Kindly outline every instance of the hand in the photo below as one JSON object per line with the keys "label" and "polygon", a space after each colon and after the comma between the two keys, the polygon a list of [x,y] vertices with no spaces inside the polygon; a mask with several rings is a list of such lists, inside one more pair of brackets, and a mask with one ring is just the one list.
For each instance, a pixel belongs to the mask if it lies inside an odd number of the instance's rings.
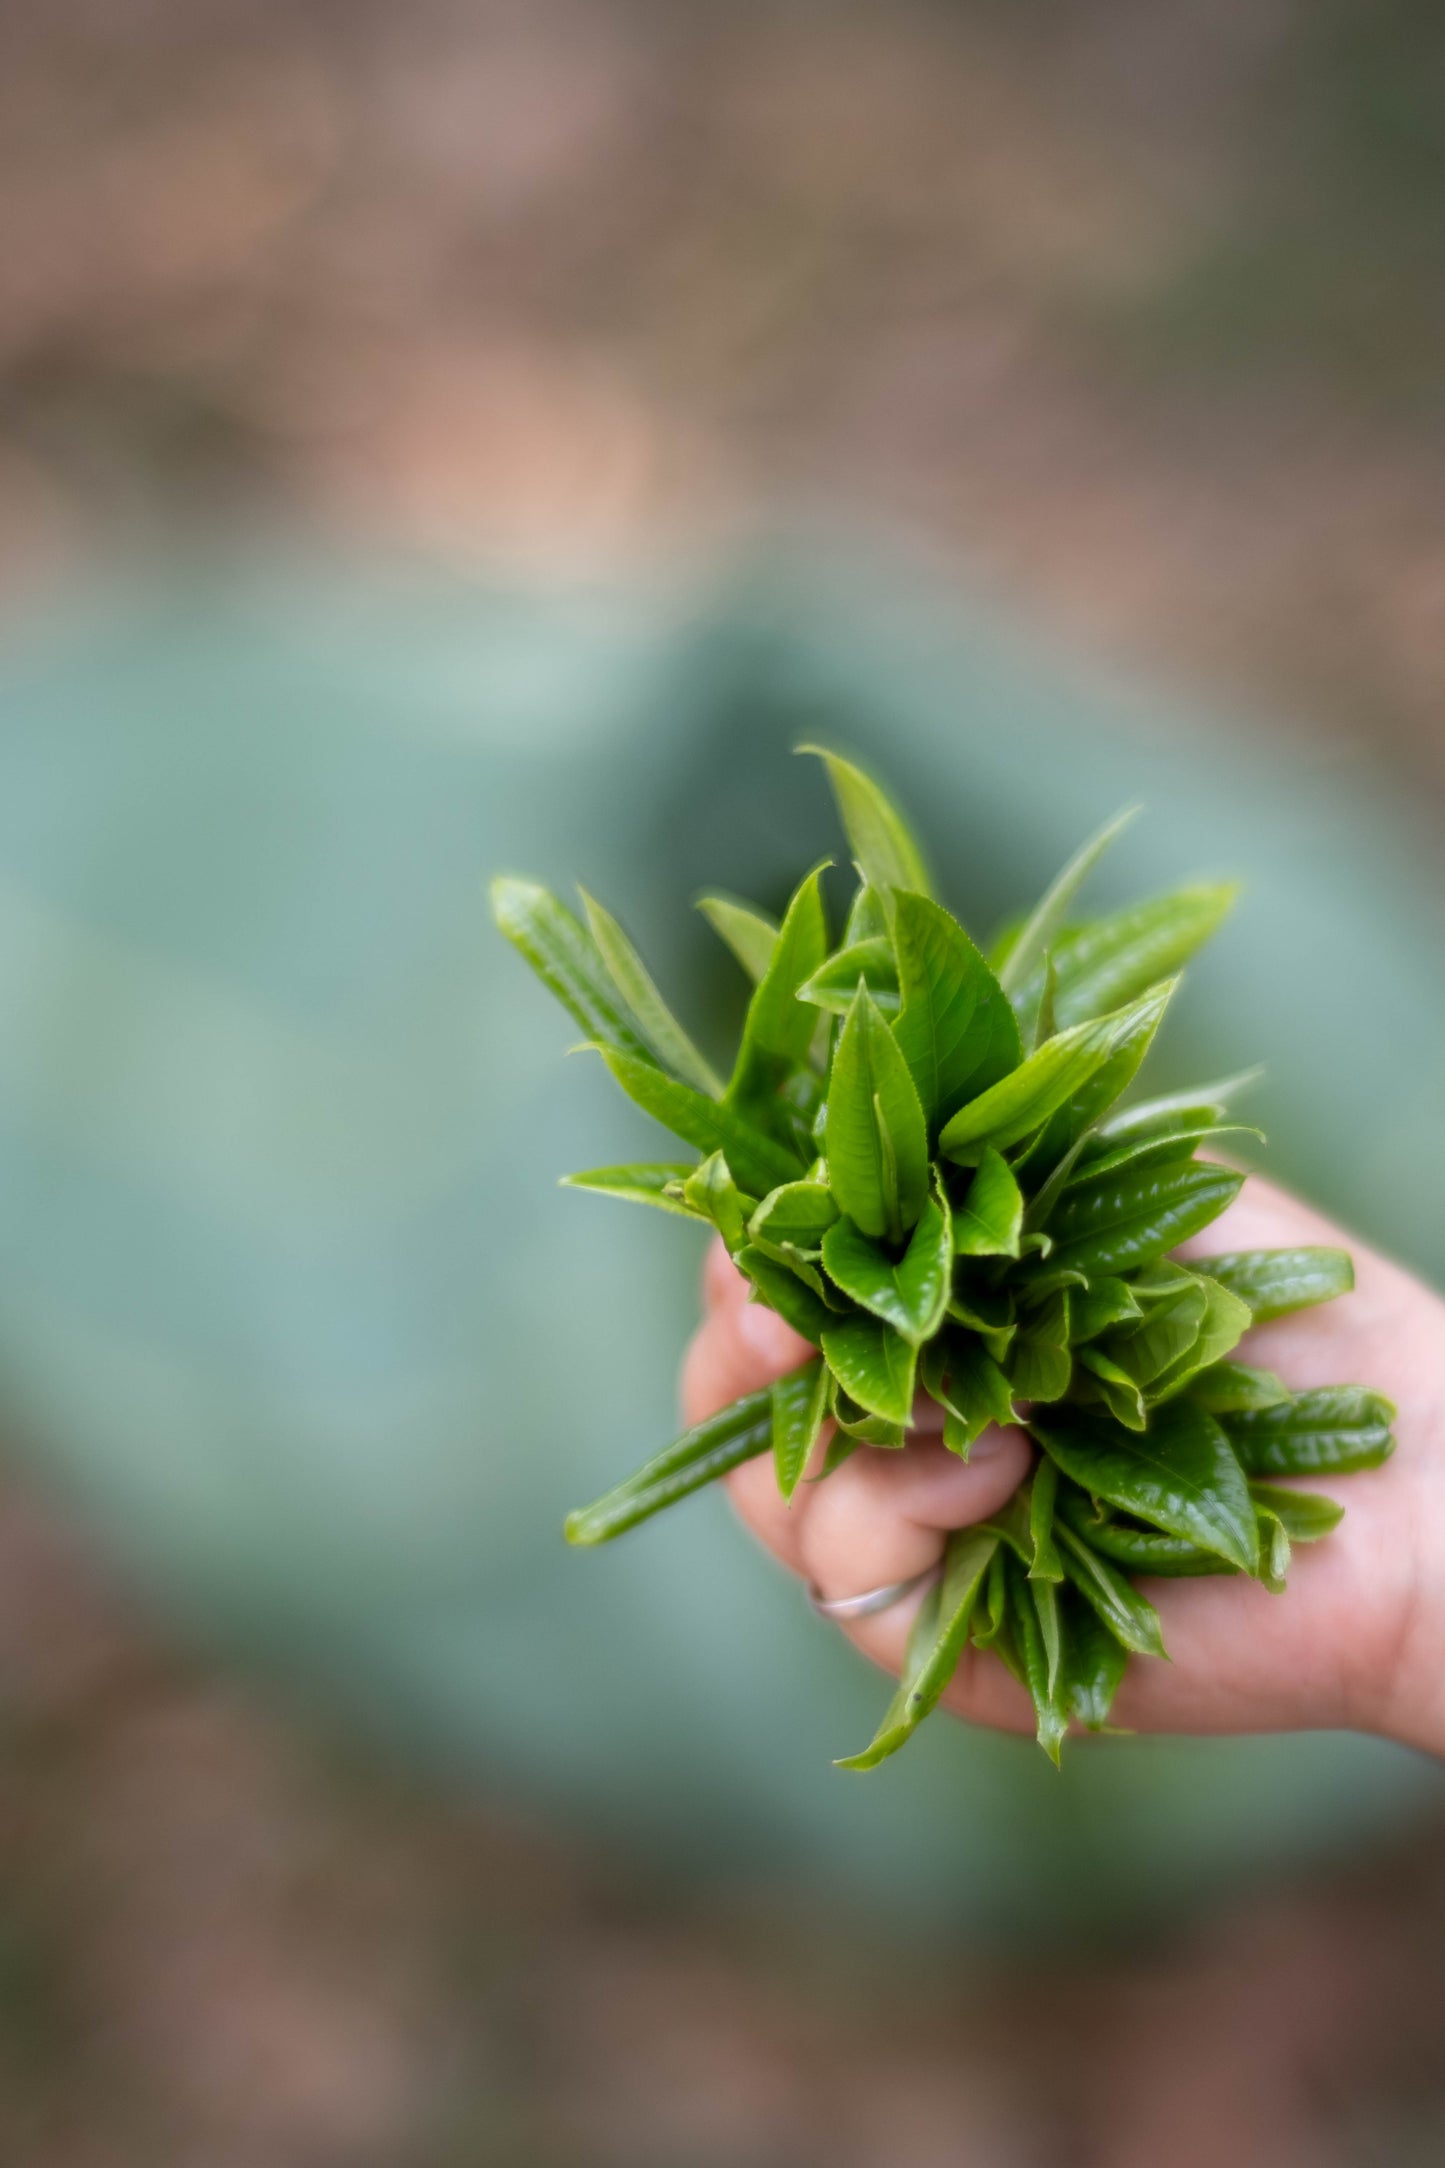
{"label": "hand", "polygon": [[[1384,1392],[1398,1404],[1397,1454],[1380,1469],[1300,1485],[1334,1494],[1347,1510],[1342,1526],[1318,1544],[1297,1549],[1284,1596],[1235,1577],[1150,1582],[1172,1662],[1131,1658],[1113,1721],[1138,1732],[1205,1733],[1352,1727],[1445,1753],[1445,1300],[1256,1176],[1195,1252],[1321,1244],[1346,1246],[1354,1256],[1357,1284],[1353,1294],[1257,1329],[1242,1350],[1247,1360],[1276,1370],[1290,1388],[1359,1382]],[[783,1563],[831,1598],[913,1576],[939,1559],[948,1531],[990,1517],[1026,1475],[1035,1449],[1019,1429],[985,1431],[965,1464],[942,1447],[932,1403],[921,1402],[919,1429],[901,1452],[861,1448],[823,1483],[801,1483],[790,1506],[780,1497],[769,1455],[744,1465],[727,1480],[742,1518]],[[683,1390],[686,1419],[694,1423],[805,1360],[812,1350],[774,1314],[747,1302],[746,1286],[719,1243],[710,1251],[705,1276],[707,1315],[685,1359]],[[993,1655],[969,1649],[944,1701],[976,1722],[1031,1733],[1035,1721],[1027,1696]],[[919,1597],[842,1629],[873,1660],[896,1674]]]}

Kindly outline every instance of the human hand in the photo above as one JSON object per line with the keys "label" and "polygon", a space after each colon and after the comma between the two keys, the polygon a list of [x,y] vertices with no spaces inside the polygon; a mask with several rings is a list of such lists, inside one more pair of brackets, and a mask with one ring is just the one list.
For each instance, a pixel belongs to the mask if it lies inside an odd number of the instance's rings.
{"label": "human hand", "polygon": [[[1352,1727],[1445,1754],[1445,1300],[1336,1229],[1296,1200],[1253,1176],[1228,1212],[1188,1254],[1321,1244],[1348,1246],[1357,1268],[1355,1293],[1256,1329],[1243,1350],[1250,1361],[1276,1370],[1291,1389],[1365,1382],[1397,1403],[1397,1454],[1381,1468],[1351,1475],[1345,1488],[1346,1519],[1325,1541],[1296,1552],[1285,1595],[1235,1577],[1148,1582],[1172,1662],[1131,1661],[1115,1705],[1113,1723],[1140,1732],[1209,1733]],[[919,1428],[901,1451],[861,1449],[822,1483],[800,1483],[790,1505],[780,1496],[769,1455],[747,1463],[727,1478],[741,1517],[782,1562],[831,1599],[917,1575],[940,1559],[947,1531],[986,1519],[1000,1508],[1031,1467],[1032,1444],[1019,1429],[985,1431],[965,1464],[940,1443],[941,1410],[923,1400]],[[682,1381],[686,1418],[692,1424],[797,1365],[813,1351],[780,1318],[747,1301],[747,1286],[718,1243],[709,1253],[705,1276],[706,1317],[688,1352]],[[967,1649],[944,1701],[960,1715],[991,1726],[1031,1733],[1036,1719],[1027,1696],[992,1653]],[[880,1613],[842,1627],[865,1655],[897,1674],[919,1596]],[[1330,1489],[1327,1476],[1301,1486]]]}

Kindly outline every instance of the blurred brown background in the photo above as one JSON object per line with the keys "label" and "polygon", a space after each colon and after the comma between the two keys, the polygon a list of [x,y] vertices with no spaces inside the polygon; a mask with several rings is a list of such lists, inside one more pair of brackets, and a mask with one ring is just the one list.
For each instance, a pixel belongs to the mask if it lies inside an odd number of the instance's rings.
{"label": "blurred brown background", "polygon": [[[0,9],[0,562],[12,614],[87,569],[222,527],[485,558],[541,573],[656,564],[782,517],[920,533],[988,593],[1110,657],[1170,669],[1436,792],[1443,788],[1445,19],[1433,6],[1243,0],[692,6],[261,0],[11,1]],[[8,1743],[0,1824],[0,2156],[50,2168],[636,2163],[932,2168],[939,2163],[1435,2162],[1445,2148],[1438,1951],[1445,1878],[1421,1846],[1171,1948],[1101,1954],[1091,1970],[960,1976],[771,1920],[650,1899],[609,1863],[573,1856],[363,1762],[302,1711],[281,1713],[167,1651],[55,1521],[13,1494],[0,1523],[0,1694]]]}

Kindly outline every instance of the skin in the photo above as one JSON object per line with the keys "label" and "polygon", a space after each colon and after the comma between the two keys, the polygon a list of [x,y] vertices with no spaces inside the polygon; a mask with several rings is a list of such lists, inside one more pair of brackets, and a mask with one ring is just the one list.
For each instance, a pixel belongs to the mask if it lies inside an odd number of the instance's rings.
{"label": "skin", "polygon": [[[1231,1578],[1141,1583],[1159,1609],[1171,1662],[1131,1658],[1113,1720],[1138,1732],[1203,1734],[1347,1727],[1445,1754],[1445,1300],[1284,1193],[1253,1176],[1231,1209],[1183,1255],[1323,1243],[1351,1250],[1358,1284],[1350,1296],[1256,1329],[1241,1346],[1241,1359],[1276,1370],[1292,1389],[1339,1383],[1367,1383],[1397,1402],[1396,1455],[1380,1469],[1297,1486],[1338,1495],[1347,1517],[1325,1541],[1296,1549],[1286,1594],[1275,1597],[1253,1581]],[[727,1480],[742,1519],[783,1564],[828,1597],[849,1595],[915,1574],[939,1559],[948,1533],[995,1513],[1030,1469],[1034,1448],[1018,1429],[986,1431],[965,1465],[927,1428],[942,1417],[926,1400],[918,1408],[920,1428],[901,1452],[861,1449],[823,1483],[801,1484],[790,1505],[779,1496],[769,1455],[745,1465]],[[705,1318],[683,1366],[686,1420],[696,1422],[803,1361],[813,1350],[774,1314],[747,1302],[747,1287],[718,1243],[705,1264]],[[973,1722],[1031,1733],[1034,1719],[1027,1697],[993,1654],[968,1650],[943,1704]],[[882,1614],[840,1626],[867,1657],[896,1674],[919,1596]]]}

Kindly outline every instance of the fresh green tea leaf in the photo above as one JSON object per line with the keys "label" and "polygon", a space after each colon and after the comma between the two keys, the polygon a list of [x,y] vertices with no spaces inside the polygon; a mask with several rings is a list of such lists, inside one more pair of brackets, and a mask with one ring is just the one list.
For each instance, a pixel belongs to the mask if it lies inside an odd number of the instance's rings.
{"label": "fresh green tea leaf", "polygon": [[683,1185],[683,1199],[689,1208],[710,1221],[722,1238],[730,1254],[735,1257],[745,1243],[747,1222],[752,1200],[739,1192],[723,1153],[714,1152],[689,1173]]}
{"label": "fresh green tea leaf", "polygon": [[1074,1345],[1091,1341],[1116,1326],[1136,1321],[1142,1317],[1143,1311],[1128,1283],[1117,1277],[1106,1276],[1092,1281],[1071,1300],[1071,1338]]}
{"label": "fresh green tea leaf", "polygon": [[949,1536],[941,1580],[927,1593],[911,1631],[901,1681],[871,1744],[859,1754],[835,1764],[851,1770],[871,1770],[902,1746],[937,1704],[953,1676],[965,1647],[989,1568],[997,1552],[997,1539],[975,1529],[964,1529]]}
{"label": "fresh green tea leaf", "polygon": [[799,746],[799,753],[813,754],[823,760],[853,856],[868,884],[880,894],[885,911],[891,913],[891,892],[900,888],[928,895],[931,889],[923,856],[905,821],[876,782],[860,768],[838,755],[814,744]]}
{"label": "fresh green tea leaf", "polygon": [[959,1110],[945,1125],[939,1140],[944,1155],[962,1164],[977,1164],[988,1144],[1002,1151],[1035,1133],[1063,1103],[1080,1090],[1138,1028],[1142,1016],[1152,1013],[1168,995],[1157,991],[1132,1008],[1061,1033],[1024,1061],[1017,1069]]}
{"label": "fresh green tea leaf", "polygon": [[1190,1397],[1199,1405],[1218,1415],[1274,1407],[1291,1399],[1288,1390],[1275,1373],[1251,1367],[1233,1360],[1222,1360],[1200,1370],[1189,1386]]}
{"label": "fresh green tea leaf", "polygon": [[768,1255],[750,1243],[738,1251],[735,1262],[752,1282],[758,1297],[813,1346],[820,1346],[825,1332],[839,1320],[806,1278],[807,1266],[797,1269]]}
{"label": "fresh green tea leaf", "polygon": [[1135,1137],[1159,1135],[1207,1122],[1223,1120],[1234,1098],[1258,1082],[1264,1071],[1256,1067],[1215,1083],[1157,1096],[1120,1109],[1099,1124],[1100,1146]]}
{"label": "fresh green tea leaf", "polygon": [[1347,1252],[1330,1248],[1314,1247],[1236,1252],[1195,1260],[1197,1266],[1249,1304],[1256,1325],[1351,1292],[1354,1285],[1353,1267]]}
{"label": "fresh green tea leaf", "polygon": [[823,1237],[839,1218],[838,1207],[827,1184],[811,1179],[786,1183],[765,1196],[751,1217],[748,1230],[752,1240],[770,1252],[781,1250],[813,1262],[821,1258]]}
{"label": "fresh green tea leaf", "polygon": [[1255,1571],[1258,1561],[1257,1531],[1244,1473],[1223,1429],[1207,1412],[1184,1400],[1155,1411],[1147,1434],[1141,1437],[1098,1415],[1057,1407],[1034,1413],[1029,1426],[1066,1475],[1088,1493],[1218,1555],[1248,1574]]}
{"label": "fresh green tea leaf", "polygon": [[954,1333],[945,1340],[931,1342],[924,1357],[923,1382],[931,1397],[946,1410],[942,1443],[965,1460],[975,1440],[991,1422],[1005,1427],[1015,1421],[1010,1388],[1006,1376],[975,1336]]}
{"label": "fresh green tea leaf", "polygon": [[602,1498],[568,1516],[564,1529],[569,1543],[588,1547],[609,1540],[765,1450],[772,1442],[772,1395],[766,1389],[739,1400],[687,1432]]}
{"label": "fresh green tea leaf", "polygon": [[923,895],[902,891],[895,896],[895,938],[902,1005],[894,1033],[909,1068],[930,1129],[946,1118],[968,1098],[988,1089],[1020,1065],[1022,1053],[1017,1024],[1007,999],[973,942],[946,910]]}
{"label": "fresh green tea leaf", "polygon": [[730,949],[755,984],[761,981],[768,971],[775,949],[778,933],[777,922],[755,907],[723,894],[713,893],[697,898],[697,907]]}
{"label": "fresh green tea leaf", "polygon": [[1010,1388],[1015,1399],[1028,1402],[1058,1401],[1068,1390],[1073,1364],[1069,1343],[1069,1293],[1065,1290],[1050,1297],[1036,1309],[1023,1314],[1012,1346],[1009,1367]]}
{"label": "fresh green tea leaf", "polygon": [[985,1147],[962,1203],[953,1211],[953,1236],[955,1252],[960,1255],[1018,1257],[1025,1202],[1017,1181],[1003,1156],[992,1147]]}
{"label": "fresh green tea leaf", "polygon": [[1131,1586],[1124,1576],[1067,1522],[1058,1523],[1061,1562],[1067,1578],[1121,1646],[1138,1654],[1166,1657],[1159,1616],[1151,1602]]}
{"label": "fresh green tea leaf", "polygon": [[[830,1413],[840,1433],[845,1433],[849,1440],[888,1449],[900,1449],[906,1441],[907,1425],[874,1415],[851,1399],[837,1379],[830,1374],[829,1401]],[[832,1473],[833,1456],[831,1450],[823,1474]]]}
{"label": "fresh green tea leaf", "polygon": [[1107,1726],[1127,1662],[1128,1652],[1089,1604],[1075,1599],[1066,1612],[1065,1694],[1072,1717],[1087,1729],[1096,1732]]}
{"label": "fresh green tea leaf", "polygon": [[689,1219],[697,1219],[698,1213],[677,1192],[693,1172],[692,1165],[633,1163],[597,1168],[562,1177],[562,1185],[591,1191],[632,1201],[647,1203]]}
{"label": "fresh green tea leaf", "polygon": [[1192,1163],[1133,1171],[1068,1188],[1054,1209],[1049,1226],[1056,1245],[1052,1261],[1056,1267],[1071,1266],[1092,1277],[1119,1274],[1154,1260],[1210,1224],[1234,1199],[1246,1178],[1236,1171],[1206,1163]]}
{"label": "fresh green tea leaf", "polygon": [[1060,1024],[1068,1027],[1119,1007],[1162,979],[1175,974],[1220,926],[1239,893],[1235,884],[1209,884],[1185,888],[1109,914],[1061,938],[1053,953],[1058,979],[1056,1010]]}
{"label": "fresh green tea leaf", "polygon": [[1090,1345],[1079,1349],[1077,1361],[1094,1376],[1098,1396],[1115,1419],[1129,1429],[1142,1433],[1147,1427],[1148,1416],[1143,1389],[1133,1377],[1098,1346]]}
{"label": "fresh green tea leaf", "polygon": [[888,1025],[865,989],[859,989],[850,1007],[835,1052],[829,1089],[826,1134],[829,1180],[838,1207],[864,1234],[897,1242],[917,1222],[929,1192],[928,1136],[913,1081]]}
{"label": "fresh green tea leaf", "polygon": [[776,1477],[781,1495],[790,1501],[819,1437],[828,1410],[830,1375],[821,1357],[817,1357],[779,1379],[771,1386],[772,1410],[772,1440]]}
{"label": "fresh green tea leaf", "polygon": [[822,866],[814,869],[799,886],[785,915],[766,973],[756,987],[745,1018],[739,1055],[727,1091],[728,1103],[768,1126],[768,1112],[792,1069],[806,1059],[817,1020],[813,1008],[799,999],[799,989],[818,967],[827,953],[828,935],[821,890]]}
{"label": "fresh green tea leaf", "polygon": [[1059,1582],[1064,1576],[1054,1533],[1054,1517],[1059,1477],[1056,1464],[1045,1456],[1038,1462],[1029,1485],[1029,1526],[1032,1554],[1029,1572],[1031,1579]]}
{"label": "fresh green tea leaf", "polygon": [[1205,1297],[1205,1311],[1193,1344],[1153,1379],[1152,1396],[1159,1401],[1166,1401],[1185,1389],[1197,1375],[1228,1355],[1249,1329],[1252,1321],[1249,1306],[1220,1283],[1205,1274],[1197,1277]]}
{"label": "fresh green tea leaf", "polygon": [[1217,1147],[1219,1140],[1246,1136],[1262,1142],[1262,1132],[1247,1125],[1198,1122],[1150,1135],[1127,1137],[1108,1150],[1085,1155],[1070,1169],[1069,1186],[1111,1178],[1127,1170],[1139,1170],[1189,1161],[1200,1146]]}
{"label": "fresh green tea leaf", "polygon": [[570,1012],[592,1041],[649,1063],[653,1055],[627,1014],[593,939],[567,907],[542,885],[516,877],[500,875],[491,885],[492,910],[498,927],[527,960],[540,979]]}
{"label": "fresh green tea leaf", "polygon": [[613,916],[584,889],[580,891],[593,938],[614,985],[660,1065],[685,1083],[713,1098],[722,1097],[722,1082],[670,1010],[636,948]]}
{"label": "fresh green tea leaf", "polygon": [[1296,1542],[1316,1542],[1334,1530],[1343,1518],[1343,1509],[1328,1498],[1252,1479],[1249,1487],[1257,1508],[1267,1509],[1277,1517],[1291,1539]]}
{"label": "fresh green tea leaf", "polygon": [[842,1292],[918,1346],[938,1332],[949,1297],[953,1255],[948,1205],[940,1189],[928,1200],[901,1258],[896,1259],[847,1219],[839,1219],[823,1238],[822,1259],[825,1270]]}
{"label": "fresh green tea leaf", "polygon": [[1358,1386],[1335,1386],[1308,1391],[1273,1407],[1225,1414],[1220,1420],[1247,1475],[1259,1476],[1349,1472],[1379,1466],[1395,1450],[1392,1429],[1396,1409],[1383,1396]]}
{"label": "fresh green tea leaf", "polygon": [[1037,1004],[1037,991],[1029,999],[1029,982],[1042,968],[1066,920],[1070,907],[1090,872],[1122,832],[1136,818],[1140,808],[1134,805],[1119,812],[1079,849],[1065,865],[1009,945],[998,972],[1005,990],[1026,1014]]}
{"label": "fresh green tea leaf", "polygon": [[831,1014],[845,1016],[860,982],[866,985],[882,1013],[891,1019],[897,1015],[900,1004],[898,968],[891,943],[886,937],[874,937],[837,949],[799,988],[799,999]]}
{"label": "fresh green tea leaf", "polygon": [[1069,1717],[1068,1705],[1059,1692],[1061,1648],[1056,1591],[1050,1583],[1030,1583],[1018,1563],[1010,1558],[1006,1566],[1009,1582],[1009,1615],[1027,1686],[1035,1708],[1037,1741],[1057,1768]]}
{"label": "fresh green tea leaf", "polygon": [[757,1196],[798,1177],[803,1170],[798,1156],[762,1133],[726,1104],[720,1104],[663,1074],[649,1059],[638,1059],[605,1045],[596,1047],[613,1076],[630,1098],[654,1119],[705,1154],[722,1151],[739,1185]]}
{"label": "fresh green tea leaf", "polygon": [[822,1333],[822,1347],[829,1367],[847,1394],[864,1409],[890,1423],[907,1424],[911,1417],[917,1350],[897,1332],[874,1317],[854,1317],[841,1322],[831,1318]]}

